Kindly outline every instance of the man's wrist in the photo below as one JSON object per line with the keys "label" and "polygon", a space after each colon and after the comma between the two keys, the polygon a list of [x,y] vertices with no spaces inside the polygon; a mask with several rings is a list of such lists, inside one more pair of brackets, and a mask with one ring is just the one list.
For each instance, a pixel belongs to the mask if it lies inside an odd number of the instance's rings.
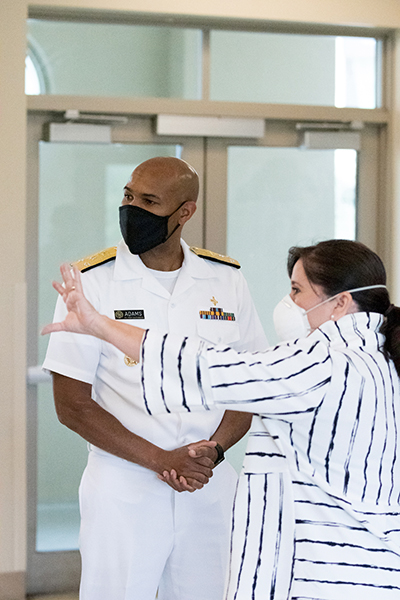
{"label": "man's wrist", "polygon": [[214,467],[215,467],[221,463],[225,458],[224,454],[224,450],[221,445],[217,442],[215,446],[215,450],[217,451],[217,457],[215,461],[214,462]]}

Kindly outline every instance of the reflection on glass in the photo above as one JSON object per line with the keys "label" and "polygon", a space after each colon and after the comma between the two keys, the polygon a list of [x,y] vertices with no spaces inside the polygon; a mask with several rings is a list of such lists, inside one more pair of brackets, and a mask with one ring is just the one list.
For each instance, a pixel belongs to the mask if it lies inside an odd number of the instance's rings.
{"label": "reflection on glass", "polygon": [[334,237],[340,239],[345,239],[356,240],[356,192],[357,170],[357,154],[356,150],[342,149],[334,151],[334,167],[335,171],[334,190],[335,222]]}
{"label": "reflection on glass", "polygon": [[212,100],[290,104],[330,105],[365,108],[374,108],[376,104],[376,40],[371,38],[357,38],[252,32],[222,31],[212,31],[210,40],[211,64],[210,96]]}
{"label": "reflection on glass", "polygon": [[376,99],[377,80],[376,67],[377,45],[376,39],[370,38],[359,38],[337,37],[335,50],[336,58],[335,106],[340,107],[376,108],[377,104]]}
{"label": "reflection on glass", "polygon": [[[120,238],[118,208],[122,199],[122,191],[133,169],[144,160],[156,156],[180,156],[181,147],[173,145],[109,145],[52,143],[40,142],[39,232],[39,275],[38,322],[42,325],[52,320],[56,298],[56,294],[51,286],[51,281],[59,278],[59,267],[62,262],[75,260],[117,243]],[[43,552],[77,549],[78,545],[79,522],[78,491],[79,482],[87,460],[86,442],[58,422],[53,405],[51,385],[41,383],[38,387],[38,403],[37,526],[36,549]],[[48,340],[39,335],[38,340],[39,365],[43,361]]]}
{"label": "reflection on glass", "polygon": [[289,291],[289,282],[286,272],[287,253],[290,246],[314,244],[324,239],[343,237],[354,239],[356,224],[356,167],[357,155],[356,151],[320,150],[301,150],[296,148],[230,147],[228,152],[227,251],[229,255],[239,260],[270,343],[277,342],[272,322],[272,313],[276,303]]}
{"label": "reflection on glass", "polygon": [[201,90],[201,34],[200,30],[149,26],[49,21],[29,19],[27,24],[30,44],[45,65],[47,71],[49,94],[90,95],[101,96],[172,97],[190,99],[200,98]]}
{"label": "reflection on glass", "polygon": [[37,95],[42,93],[39,76],[35,65],[31,57],[28,55],[25,60],[25,93],[31,95]]}

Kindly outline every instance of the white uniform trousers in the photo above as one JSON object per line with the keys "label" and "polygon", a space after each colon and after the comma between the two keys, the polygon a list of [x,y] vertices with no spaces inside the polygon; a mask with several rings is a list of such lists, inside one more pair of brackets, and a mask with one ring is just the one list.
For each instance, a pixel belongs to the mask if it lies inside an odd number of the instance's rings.
{"label": "white uniform trousers", "polygon": [[82,564],[80,600],[154,600],[158,589],[158,600],[222,600],[228,564],[232,505],[237,479],[235,471],[226,461],[217,467],[211,480],[204,488],[193,493],[178,493],[157,478],[155,473],[122,460],[91,450],[80,487],[81,522],[80,545]]}

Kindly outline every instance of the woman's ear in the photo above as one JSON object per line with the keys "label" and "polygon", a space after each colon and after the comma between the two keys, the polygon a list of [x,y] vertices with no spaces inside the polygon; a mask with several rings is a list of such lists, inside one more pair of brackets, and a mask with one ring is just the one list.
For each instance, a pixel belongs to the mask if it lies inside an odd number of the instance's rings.
{"label": "woman's ear", "polygon": [[354,300],[349,292],[346,291],[339,294],[335,299],[334,307],[332,311],[331,319],[336,321],[347,314],[358,312],[358,307]]}

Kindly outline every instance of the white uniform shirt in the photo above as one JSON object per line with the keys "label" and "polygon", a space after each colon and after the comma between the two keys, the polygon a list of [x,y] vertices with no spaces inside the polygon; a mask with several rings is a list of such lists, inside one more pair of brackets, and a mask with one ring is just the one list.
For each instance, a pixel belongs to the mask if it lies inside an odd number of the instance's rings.
{"label": "white uniform shirt", "polygon": [[[197,336],[213,344],[222,343],[238,350],[266,349],[267,343],[244,278],[239,269],[197,257],[182,240],[184,261],[174,288],[172,296],[144,265],[138,256],[132,255],[122,240],[118,247],[116,260],[93,268],[82,275],[83,287],[89,300],[99,312],[113,319],[124,316],[123,322],[165,333],[171,331],[179,335]],[[91,384],[94,401],[111,413],[129,430],[157,445],[168,450],[211,436],[218,427],[224,411],[215,411],[202,415],[189,413],[180,415],[170,414],[154,417],[144,414],[139,365],[127,366],[122,353],[109,344],[88,336],[66,333],[52,334],[43,368]],[[63,320],[65,313],[64,302],[59,298],[55,313],[55,321]],[[225,318],[214,319],[207,315],[216,304],[216,308],[223,311]]]}

